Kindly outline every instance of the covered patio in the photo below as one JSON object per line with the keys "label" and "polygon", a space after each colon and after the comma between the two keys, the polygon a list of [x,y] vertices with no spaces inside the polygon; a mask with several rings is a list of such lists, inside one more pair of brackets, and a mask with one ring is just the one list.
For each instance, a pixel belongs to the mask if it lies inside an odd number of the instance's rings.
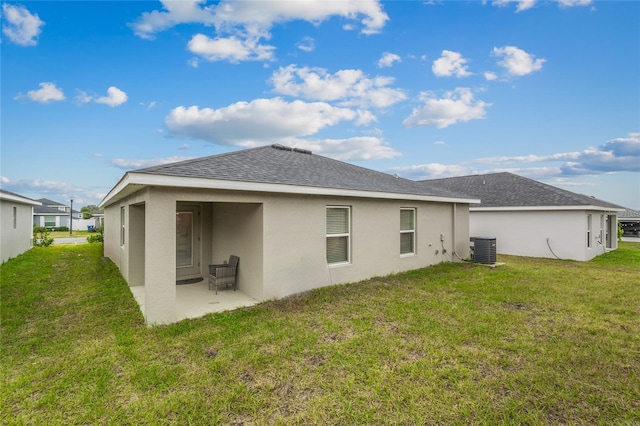
{"label": "covered patio", "polygon": [[[191,284],[176,285],[176,320],[178,321],[189,318],[198,318],[210,313],[229,311],[242,307],[252,306],[260,302],[239,290],[235,291],[231,288],[225,289],[219,289],[217,295],[213,290],[209,290],[207,279]],[[145,286],[134,286],[129,288],[134,298],[137,302],[144,315],[145,311]]]}

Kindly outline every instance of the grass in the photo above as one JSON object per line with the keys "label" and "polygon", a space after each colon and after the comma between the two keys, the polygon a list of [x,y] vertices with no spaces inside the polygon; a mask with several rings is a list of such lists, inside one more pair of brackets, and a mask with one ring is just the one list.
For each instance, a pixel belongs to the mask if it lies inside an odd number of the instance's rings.
{"label": "grass", "polygon": [[449,264],[323,289],[247,308],[149,329],[115,265],[102,258],[102,244],[37,247],[1,266],[1,424],[408,424],[638,424],[640,417],[640,244],[622,243],[621,248],[587,263],[500,256],[507,265],[494,269],[468,264]]}
{"label": "grass", "polygon": [[50,232],[49,237],[54,238],[61,238],[80,237],[84,237],[95,234],[96,233],[90,233],[86,230],[73,230],[71,237],[69,231],[56,231]]}

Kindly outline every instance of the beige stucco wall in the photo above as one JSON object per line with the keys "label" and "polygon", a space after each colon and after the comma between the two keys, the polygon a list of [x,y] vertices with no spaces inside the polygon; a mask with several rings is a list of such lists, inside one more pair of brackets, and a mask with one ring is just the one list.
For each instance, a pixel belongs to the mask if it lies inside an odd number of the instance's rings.
{"label": "beige stucco wall", "polygon": [[[453,209],[450,203],[407,202],[398,200],[350,199],[331,197],[302,197],[278,195],[270,198],[264,207],[265,234],[264,239],[264,299],[277,298],[319,287],[359,280],[422,267],[453,259]],[[351,260],[349,264],[331,266],[326,264],[326,206],[350,206],[352,214]],[[416,254],[400,256],[400,208],[416,208]],[[468,217],[467,208],[459,205],[456,220],[461,221]],[[458,230],[457,237],[468,239],[468,228]],[[469,244],[456,247],[466,258]],[[440,242],[440,234],[444,235],[444,242]]]}
{"label": "beige stucco wall", "polygon": [[[168,265],[175,265],[175,213],[177,203],[199,203],[202,207],[202,274],[206,277],[207,263],[218,263],[234,254],[240,257],[238,288],[258,300],[277,298],[316,288],[419,268],[445,261],[457,260],[454,249],[459,257],[467,258],[469,244],[468,205],[464,204],[332,197],[153,187],[105,208],[105,254],[115,262],[131,286],[142,275],[145,285],[145,316],[148,322],[173,322],[175,311],[175,268]],[[328,266],[326,262],[326,206],[350,206],[352,211],[351,262],[345,265]],[[416,208],[416,254],[400,256],[400,208]],[[126,231],[125,246],[120,247],[120,206],[125,206],[126,220],[129,227],[140,223],[139,211],[144,215],[144,232]],[[141,237],[145,241],[143,255],[131,252]],[[145,263],[144,274],[140,274],[131,263],[139,264],[141,257]],[[128,208],[132,204],[139,204],[135,209]]]}
{"label": "beige stucco wall", "polygon": [[[575,211],[472,211],[470,217],[470,236],[475,237],[496,237],[497,253],[521,256],[555,258],[554,253],[558,258],[586,261],[604,253],[605,249],[603,245],[598,243],[601,232],[601,222],[600,218],[604,212],[577,210]],[[587,247],[587,214],[592,214],[592,236],[591,247]],[[613,248],[617,247],[616,236],[613,236]]]}
{"label": "beige stucco wall", "polygon": [[[13,258],[31,248],[33,241],[33,206],[9,200],[0,200],[0,262],[3,263],[9,259]],[[16,221],[14,229],[14,207],[16,207]]]}

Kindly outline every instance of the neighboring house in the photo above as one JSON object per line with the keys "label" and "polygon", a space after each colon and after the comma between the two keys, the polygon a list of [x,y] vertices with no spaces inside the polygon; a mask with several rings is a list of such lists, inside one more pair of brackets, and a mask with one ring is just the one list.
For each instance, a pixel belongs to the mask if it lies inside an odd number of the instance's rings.
{"label": "neighboring house", "polygon": [[[37,199],[43,205],[35,207],[34,214],[33,225],[41,226],[49,228],[69,227],[70,223],[70,206],[45,198]],[[73,210],[73,221],[79,220],[83,217],[80,212]],[[74,224],[74,229],[80,229],[75,226]]]}
{"label": "neighboring house", "polygon": [[308,290],[426,266],[467,257],[469,249],[468,208],[470,203],[479,201],[443,190],[313,154],[308,151],[272,145],[127,172],[101,203],[105,213],[104,252],[118,267],[130,286],[144,286],[144,314],[148,323],[167,323],[176,321],[176,280],[207,277],[208,264],[220,263],[231,255],[239,255],[238,289],[259,301],[283,297]]}
{"label": "neighboring house", "polygon": [[640,237],[640,211],[627,209],[618,214],[618,220],[624,232],[623,237]]}
{"label": "neighboring house", "polygon": [[2,263],[24,252],[33,246],[33,216],[34,206],[40,206],[39,202],[19,195],[11,192],[0,189],[0,257]]}
{"label": "neighboring house", "polygon": [[497,173],[421,181],[426,185],[459,192],[480,199],[482,203],[470,205],[470,237],[496,237],[497,253],[524,256],[569,259],[586,261],[617,247],[617,214],[625,209],[617,205],[539,182],[510,173]]}

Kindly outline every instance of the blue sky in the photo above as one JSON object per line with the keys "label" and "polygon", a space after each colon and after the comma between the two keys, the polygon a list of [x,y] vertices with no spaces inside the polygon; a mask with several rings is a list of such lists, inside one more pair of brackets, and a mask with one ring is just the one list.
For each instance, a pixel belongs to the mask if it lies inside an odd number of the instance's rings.
{"label": "blue sky", "polygon": [[27,1],[2,3],[1,112],[0,180],[4,189],[32,198],[46,197],[63,203],[73,196],[75,205],[97,204],[129,169],[275,143],[311,149],[315,153],[416,180],[507,171],[640,210],[640,3],[635,1],[542,0],[448,1],[164,1]]}

